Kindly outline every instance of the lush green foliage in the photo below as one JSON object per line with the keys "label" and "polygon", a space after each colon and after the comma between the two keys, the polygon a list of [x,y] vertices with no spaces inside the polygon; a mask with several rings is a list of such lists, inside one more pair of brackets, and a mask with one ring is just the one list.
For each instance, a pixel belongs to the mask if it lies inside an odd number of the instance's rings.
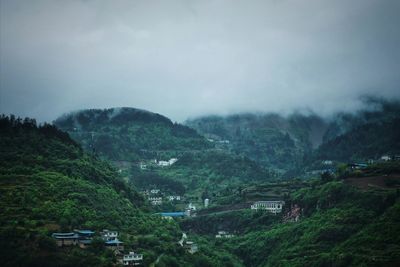
{"label": "lush green foliage", "polygon": [[[293,202],[303,208],[302,216],[299,222],[282,223],[280,217],[276,217],[265,215],[257,220],[257,213],[248,215],[241,212],[235,216],[225,219],[228,214],[221,214],[209,215],[214,231],[220,226],[225,227],[232,231],[236,229],[246,229],[243,235],[214,244],[218,247],[232,252],[243,260],[244,266],[396,266],[400,261],[400,239],[398,233],[400,233],[400,203],[398,196],[394,191],[384,192],[362,192],[336,181],[320,185],[315,184],[307,188],[301,189],[292,194],[286,205],[287,210]],[[204,229],[201,223],[205,218],[201,217],[192,219],[200,221],[196,224],[192,222],[185,227]],[[253,218],[246,223],[247,218]],[[253,224],[253,220],[258,222]]]}
{"label": "lush green foliage", "polygon": [[310,151],[315,142],[316,145],[321,141],[323,132],[319,133],[319,128],[326,127],[324,121],[320,118],[316,116],[311,116],[295,115],[285,118],[276,114],[257,115],[253,114],[243,114],[224,117],[213,116],[200,118],[185,122],[188,126],[192,127],[208,137],[214,139],[217,144],[221,140],[228,140],[230,143],[223,146],[239,154],[243,154],[252,159],[265,166],[286,170],[291,169],[301,164],[304,154]]}
{"label": "lush green foliage", "polygon": [[95,152],[105,158],[117,161],[135,161],[160,157],[172,157],[187,150],[195,150],[209,148],[210,144],[194,130],[185,126],[172,122],[164,116],[146,111],[130,108],[112,108],[114,109],[95,110],[86,110],[66,115],[57,119],[54,123],[63,130],[67,131],[71,136],[75,140],[82,144],[85,149]]}
{"label": "lush green foliage", "polygon": [[[105,228],[118,230],[127,248],[144,254],[144,260],[146,265],[156,260],[157,256],[162,255],[177,262],[179,266],[191,266],[197,255],[190,255],[176,243],[181,233],[176,223],[164,220],[156,215],[152,215],[141,196],[118,176],[116,170],[106,163],[86,153],[65,133],[50,125],[37,126],[33,120],[1,117],[0,122],[0,238],[0,248],[2,259],[2,266],[112,266],[115,262],[115,256],[100,243],[94,242],[93,246],[86,250],[75,248],[57,249],[54,241],[50,236],[51,232],[72,230],[76,228],[88,228],[98,232]],[[222,266],[218,255],[198,253],[199,258],[207,260],[210,264]]]}
{"label": "lush green foliage", "polygon": [[262,168],[253,161],[243,156],[236,156],[223,151],[212,150],[199,153],[185,153],[175,164],[168,168],[161,168],[156,171],[164,177],[178,181],[185,186],[187,194],[195,198],[196,200],[215,197],[218,192],[229,187],[238,186],[249,182],[262,181],[267,181],[275,178],[275,173],[269,171]]}
{"label": "lush green foliage", "polygon": [[328,159],[342,161],[353,161],[370,159],[376,159],[383,155],[395,155],[400,154],[400,117],[398,117],[389,121],[365,124],[350,131],[343,135],[337,137],[319,147],[315,154],[314,158],[319,159]]}

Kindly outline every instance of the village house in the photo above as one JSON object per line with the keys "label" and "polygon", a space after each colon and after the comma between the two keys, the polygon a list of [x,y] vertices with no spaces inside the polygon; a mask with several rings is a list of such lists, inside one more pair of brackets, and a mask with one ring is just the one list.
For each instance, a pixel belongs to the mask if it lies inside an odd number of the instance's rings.
{"label": "village house", "polygon": [[197,252],[198,251],[198,247],[197,244],[192,241],[187,241],[184,243],[184,247],[189,253],[193,254]]}
{"label": "village house", "polygon": [[147,165],[145,163],[141,162],[140,161],[139,166],[141,170],[146,170],[147,169]]}
{"label": "village house", "polygon": [[143,260],[143,256],[142,254],[138,254],[134,252],[129,252],[129,254],[125,254],[122,259],[122,264],[125,266],[134,266],[141,265],[141,264]]}
{"label": "village house", "polygon": [[53,233],[52,236],[56,241],[56,245],[59,247],[69,246],[78,245],[79,240],[79,236],[77,233],[71,232],[67,232],[69,233]]}
{"label": "village house", "polygon": [[152,194],[156,194],[160,193],[160,189],[151,189],[150,192]]}
{"label": "village house", "polygon": [[186,212],[163,212],[159,213],[162,217],[166,219],[170,219],[175,218],[188,216]]}
{"label": "village house", "polygon": [[230,232],[224,231],[218,231],[218,234],[214,236],[217,238],[230,238],[234,237],[234,235],[229,233]]}
{"label": "village house", "polygon": [[114,240],[118,238],[118,232],[116,231],[112,231],[105,229],[100,233],[103,240],[105,241],[109,241]]}
{"label": "village house", "polygon": [[190,203],[189,204],[187,208],[188,209],[192,211],[196,211],[196,206],[194,204]]}
{"label": "village house", "polygon": [[179,195],[175,196],[171,195],[172,196],[168,196],[167,199],[170,201],[174,201],[175,200],[180,201],[181,200],[181,196],[177,196]]}
{"label": "village house", "polygon": [[348,165],[350,166],[349,167],[354,170],[358,170],[367,168],[368,166],[368,164],[366,163],[352,163]]}
{"label": "village house", "polygon": [[209,205],[209,199],[207,198],[205,199],[204,200],[204,206],[206,209]]}
{"label": "village house", "polygon": [[392,158],[388,155],[383,155],[383,157],[382,155],[380,159],[383,161],[390,161],[391,159]]}
{"label": "village house", "polygon": [[164,167],[169,166],[170,166],[177,162],[179,160],[176,158],[172,158],[167,161],[161,161],[161,160],[157,162],[158,166]]}
{"label": "village house", "polygon": [[165,167],[170,165],[168,161],[158,161],[158,166]]}
{"label": "village house", "polygon": [[162,197],[149,197],[148,199],[152,205],[161,205],[162,203]]}
{"label": "village house", "polygon": [[178,244],[186,249],[186,251],[187,251],[192,254],[198,251],[198,247],[197,244],[192,241],[189,241],[188,242],[186,233],[182,233],[182,237],[180,241],[178,241]]}
{"label": "village house", "polygon": [[258,201],[251,205],[251,209],[254,210],[265,210],[274,213],[274,214],[282,212],[282,208],[285,203],[283,202],[285,201]]}
{"label": "village house", "polygon": [[83,248],[84,248],[91,243],[93,236],[96,233],[90,230],[74,230],[74,232],[60,233],[53,233],[52,236],[56,241],[57,246],[61,247],[66,246],[78,245]]}

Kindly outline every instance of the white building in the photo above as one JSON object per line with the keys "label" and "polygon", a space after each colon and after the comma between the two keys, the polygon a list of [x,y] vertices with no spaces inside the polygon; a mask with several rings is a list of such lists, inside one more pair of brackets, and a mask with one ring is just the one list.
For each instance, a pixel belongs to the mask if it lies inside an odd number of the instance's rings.
{"label": "white building", "polygon": [[194,211],[196,211],[196,206],[194,204],[190,203],[189,204],[187,209]]}
{"label": "white building", "polygon": [[169,201],[172,201],[177,200],[177,201],[181,200],[181,196],[177,196],[179,195],[175,196],[172,195],[167,197]]}
{"label": "white building", "polygon": [[176,158],[172,158],[167,161],[158,161],[158,166],[164,167],[173,165],[174,163],[178,161],[178,159]]}
{"label": "white building", "polygon": [[209,205],[209,199],[207,198],[205,199],[204,200],[204,206],[206,209]]}
{"label": "white building", "polygon": [[116,231],[112,231],[105,229],[101,232],[102,239],[106,241],[116,240],[118,236],[118,232]]}
{"label": "white building", "polygon": [[160,191],[160,189],[151,189],[150,192],[152,194],[158,194]]}
{"label": "white building", "polygon": [[219,238],[230,238],[234,237],[234,235],[229,233],[225,231],[218,231],[218,234],[214,237]]}
{"label": "white building", "polygon": [[144,163],[142,162],[139,164],[140,168],[140,169],[145,170],[147,169],[147,165]]}
{"label": "white building", "polygon": [[254,210],[265,210],[274,213],[274,214],[282,212],[282,208],[285,203],[284,201],[258,201],[251,205],[251,209]]}
{"label": "white building", "polygon": [[170,166],[169,161],[158,161],[158,166],[165,167],[165,166],[169,166],[169,164]]}
{"label": "white building", "polygon": [[381,158],[382,161],[390,161],[391,159],[391,157],[387,155],[383,155]]}
{"label": "white building", "polygon": [[178,159],[176,158],[172,158],[168,161],[169,163],[169,165],[173,165],[174,163],[178,161]]}
{"label": "white building", "polygon": [[143,256],[142,254],[138,254],[134,252],[129,252],[129,254],[123,256],[122,262],[124,266],[136,266],[141,264],[143,260]]}
{"label": "white building", "polygon": [[148,199],[152,205],[161,205],[162,203],[162,197],[149,197]]}
{"label": "white building", "polygon": [[197,252],[198,251],[198,247],[197,244],[192,241],[186,241],[184,244],[184,246],[189,253],[193,254]]}

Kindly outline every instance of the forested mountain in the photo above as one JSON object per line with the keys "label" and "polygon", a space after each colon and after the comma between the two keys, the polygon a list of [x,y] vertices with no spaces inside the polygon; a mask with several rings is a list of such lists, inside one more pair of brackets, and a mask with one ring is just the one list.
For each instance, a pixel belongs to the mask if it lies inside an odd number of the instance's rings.
{"label": "forested mountain", "polygon": [[[284,171],[304,168],[304,164],[309,164],[310,158],[342,160],[346,161],[353,157],[360,158],[375,158],[383,153],[391,153],[397,151],[396,145],[390,149],[391,144],[398,144],[398,134],[396,126],[400,117],[400,103],[396,101],[389,101],[371,98],[364,99],[366,108],[353,113],[337,113],[328,118],[324,118],[317,115],[305,115],[296,113],[286,117],[276,114],[244,114],[230,115],[225,117],[219,116],[207,116],[186,121],[186,125],[190,126],[208,138],[213,139],[217,146],[244,155],[266,167]],[[335,148],[338,143],[342,144]]]}
{"label": "forested mountain", "polygon": [[80,143],[87,151],[93,151],[101,156],[110,160],[119,161],[137,161],[143,159],[147,159],[160,157],[170,157],[175,156],[183,151],[209,148],[210,144],[194,130],[181,124],[173,123],[167,118],[161,115],[142,110],[131,108],[113,108],[109,109],[89,109],[67,114],[55,120],[54,124],[61,129],[69,133],[73,139]]}
{"label": "forested mountain", "polygon": [[239,114],[225,117],[217,116],[204,117],[186,121],[187,125],[197,130],[202,134],[218,143],[223,144],[226,148],[231,150],[236,153],[245,155],[251,159],[265,166],[272,167],[279,170],[286,170],[294,168],[302,164],[304,155],[310,153],[312,149],[320,145],[328,123],[321,118],[315,115],[307,115],[295,114],[288,117],[284,117],[277,114]]}
{"label": "forested mountain", "polygon": [[[149,265],[161,254],[165,255],[165,260],[181,266],[201,266],[199,262],[220,265],[221,257],[213,252],[207,255],[202,252],[193,256],[176,244],[182,234],[176,223],[163,220],[152,212],[141,195],[118,176],[117,171],[107,163],[86,152],[64,132],[51,125],[37,126],[35,121],[31,119],[24,120],[1,116],[0,121],[0,252],[3,266],[113,266],[117,262],[113,252],[104,248],[104,241],[94,240],[90,249],[70,248],[57,248],[54,239],[50,237],[52,232],[71,231],[75,229],[90,229],[98,233],[105,228],[118,231],[126,248],[144,254],[144,264]],[[229,256],[223,260],[230,262]]]}
{"label": "forested mountain", "polygon": [[353,113],[349,113],[341,112],[333,115],[329,120],[329,125],[325,133],[323,138],[323,142],[325,143],[335,138],[361,126],[366,124],[375,123],[384,123],[393,121],[393,119],[400,117],[400,102],[396,100],[386,100],[373,98],[365,98],[364,101],[365,108]]}
{"label": "forested mountain", "polygon": [[355,161],[366,161],[369,159],[377,159],[384,155],[394,156],[400,154],[400,115],[399,117],[389,120],[367,123],[352,129],[344,134],[336,137],[321,145],[314,153],[313,160],[322,160],[327,159],[344,162]]}
{"label": "forested mountain", "polygon": [[[113,266],[116,262],[115,255],[98,241],[85,250],[78,247],[58,249],[50,236],[52,232],[79,229],[91,229],[97,232],[105,228],[119,231],[127,249],[132,249],[144,255],[144,266],[248,266],[397,266],[400,261],[399,218],[399,163],[395,161],[372,166],[362,171],[323,175],[322,179],[282,181],[247,157],[234,155],[223,149],[184,152],[177,162],[167,168],[153,167],[143,170],[134,166],[131,174],[141,179],[135,181],[145,185],[163,183],[162,191],[181,194],[189,201],[201,198],[211,198],[211,207],[201,209],[197,216],[174,220],[164,220],[157,216],[140,194],[120,177],[117,170],[94,154],[85,152],[68,134],[49,124],[37,126],[34,120],[2,116],[0,120],[0,224],[0,250],[4,266]],[[264,199],[279,199],[285,201],[282,213],[274,214],[264,211],[250,210],[250,204]],[[177,244],[184,230],[198,245],[198,252],[191,254]],[[398,137],[397,118],[379,127],[387,136]],[[221,230],[233,233],[232,237],[220,240],[214,236]],[[361,132],[374,140],[378,137],[363,128]],[[337,138],[346,138],[358,128]],[[293,210],[297,210],[297,220],[292,218]]]}
{"label": "forested mountain", "polygon": [[[127,178],[141,189],[152,186],[165,188],[167,184],[171,192],[180,192],[185,191],[198,197],[204,192],[210,183],[218,183],[216,187],[212,187],[215,191],[224,187],[252,180],[267,180],[272,178],[274,174],[260,167],[254,162],[245,157],[235,155],[226,150],[215,147],[214,143],[209,141],[187,126],[172,123],[169,119],[158,114],[132,108],[116,108],[101,110],[86,110],[64,116],[53,122],[58,126],[69,132],[72,138],[83,145],[85,149],[113,162],[119,166],[121,162],[127,162]],[[175,156],[179,161],[169,168],[160,168],[153,160],[167,160]],[[141,163],[149,166],[144,171],[138,167]]]}

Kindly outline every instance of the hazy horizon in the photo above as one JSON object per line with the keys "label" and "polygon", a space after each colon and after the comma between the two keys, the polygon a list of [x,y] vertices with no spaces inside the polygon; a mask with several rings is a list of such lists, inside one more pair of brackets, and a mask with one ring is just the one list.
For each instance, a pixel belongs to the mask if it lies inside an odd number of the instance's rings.
{"label": "hazy horizon", "polygon": [[400,32],[399,1],[360,0],[350,1],[275,1],[112,1],[18,1],[0,0],[0,113],[31,117],[50,122],[64,113],[89,108],[133,107],[159,113],[179,122],[198,116],[214,114],[221,115],[249,112],[275,112],[286,114],[296,111],[311,112],[324,116],[340,111],[354,111],[363,107],[362,97],[370,96],[387,99],[400,99]]}

